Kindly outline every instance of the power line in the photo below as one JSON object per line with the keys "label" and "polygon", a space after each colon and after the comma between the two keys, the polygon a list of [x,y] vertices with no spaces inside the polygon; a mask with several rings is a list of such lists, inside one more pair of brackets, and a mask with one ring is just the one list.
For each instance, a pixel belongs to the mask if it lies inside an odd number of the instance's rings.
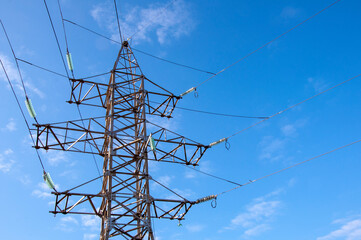
{"label": "power line", "polygon": [[[63,58],[63,55],[58,38],[54,27],[53,22],[51,18],[51,16],[47,5],[46,0],[43,0],[44,4],[45,5],[49,20],[51,24],[52,29],[57,45],[60,55],[61,59],[63,63],[64,68],[66,72],[66,74],[68,78],[69,79],[70,79],[66,65],[66,64]],[[71,88],[71,85],[69,81],[70,86]]]}
{"label": "power line", "polygon": [[230,68],[240,62],[259,51],[288,33],[307,22],[315,17],[321,13],[332,7],[334,5],[341,1],[342,0],[338,0],[334,2],[316,13],[298,24],[290,29],[279,35],[275,38],[268,42],[263,45],[255,50],[249,53],[235,62],[228,66],[224,68],[218,72],[214,75],[208,78],[194,87],[193,88],[195,89],[207,82],[213,78],[217,76],[226,70]]}
{"label": "power line", "polygon": [[[63,63],[64,69],[65,67],[66,74],[69,80],[69,85],[72,90],[70,79],[66,65],[64,60],[63,55],[59,41],[53,24],[49,10],[47,5],[46,0],[44,0],[44,5],[45,5],[49,20],[50,20],[51,25],[56,41],[60,55],[61,58]],[[63,23],[63,28],[65,35],[65,40],[67,47],[67,54],[69,54],[65,28],[64,24]],[[77,104],[77,109],[80,117],[82,121],[83,126],[85,126],[83,120],[82,120],[83,118],[79,107]],[[94,155],[92,154],[94,161],[97,170],[99,175],[100,175],[99,167],[98,166],[95,159]],[[58,4],[62,19],[62,23],[64,21],[59,1]],[[73,78],[75,78],[74,75],[73,69],[71,69],[71,71]]]}
{"label": "power line", "polygon": [[15,53],[9,38],[5,28],[2,21],[0,19],[0,22],[1,24],[6,37],[9,45],[11,49],[12,53],[16,63],[17,68],[20,78],[23,88],[23,89],[25,93],[26,98],[27,96],[27,94],[25,86],[21,72],[19,66]]}
{"label": "power line", "polygon": [[117,0],[114,0],[114,6],[116,14],[118,29],[120,37],[121,43],[123,40],[120,27],[118,12],[116,1]]}
{"label": "power line", "polygon": [[290,166],[274,172],[250,181],[238,186],[228,190],[222,192],[214,196],[219,196],[235,190],[239,188],[264,179],[270,177],[274,175],[290,169],[298,166],[313,160],[329,154],[334,152],[361,142],[361,138],[360,140],[355,141],[332,150],[313,157]]}
{"label": "power line", "polygon": [[[132,48],[132,50],[133,50],[140,53],[154,58],[168,63],[176,65],[182,67],[197,71],[212,75],[215,75],[215,73],[197,68],[187,65],[179,63],[163,58],[162,58],[138,49]],[[74,25],[81,28],[85,30],[101,37],[108,40],[121,45],[121,42],[115,40],[97,32],[81,25],[72,21],[65,19],[64,20],[64,21]]]}
{"label": "power line", "polygon": [[[69,52],[68,42],[66,32],[63,15],[62,13],[61,6],[59,0],[58,1],[58,5],[61,16],[63,29],[64,33],[65,41],[66,42],[67,60],[71,62],[68,62],[69,67],[73,65],[72,64],[71,56]],[[83,126],[85,129],[85,125],[84,123],[82,114],[80,110],[80,106],[78,105],[77,104],[77,109]],[[97,170],[98,174],[101,175],[98,164],[97,163],[94,154],[93,154],[92,155],[92,157]],[[73,67],[71,67],[70,70],[74,79],[75,79],[74,71]],[[91,152],[93,153],[93,152],[92,146],[90,145]]]}
{"label": "power line", "polygon": [[[261,116],[249,116],[241,115],[229,114],[213,112],[201,110],[195,109],[187,108],[176,106],[175,107],[175,108],[188,111],[194,112],[207,114],[221,116],[230,117],[241,118],[258,119],[265,119],[269,117]],[[159,102],[149,100],[149,102],[158,104],[162,104]]]}
{"label": "power line", "polygon": [[306,99],[299,102],[293,105],[274,114],[269,117],[262,120],[258,122],[231,135],[225,138],[227,139],[237,135],[255,126],[259,125],[259,124],[272,118],[283,113],[296,107],[297,106],[302,104],[312,99],[329,91],[346,83],[361,76],[361,74],[359,74],[355,76],[346,80],[331,87]]}
{"label": "power line", "polygon": [[83,26],[79,24],[74,22],[67,19],[64,19],[64,21],[72,24],[83,29],[99,36],[113,42],[119,44],[123,44],[120,42],[110,38],[95,31]]}
{"label": "power line", "polygon": [[233,181],[220,177],[217,176],[203,171],[199,170],[195,168],[189,167],[191,166],[183,165],[186,167],[193,170],[208,176],[224,181],[235,185],[242,186],[242,184],[237,183]]}
{"label": "power line", "polygon": [[69,78],[65,75],[54,71],[40,66],[35,64],[19,58],[17,58],[17,60],[27,64],[43,70],[57,75],[68,79]]}
{"label": "power line", "polygon": [[205,73],[212,75],[215,75],[215,73],[208,71],[200,69],[186,65],[174,62],[160,57],[158,57],[154,55],[150,54],[138,49],[132,48],[133,50],[143,54],[157,59],[168,63],[183,67],[191,69],[197,71]]}
{"label": "power line", "polygon": [[184,110],[189,111],[201,113],[213,115],[223,116],[228,117],[242,118],[257,119],[266,119],[269,117],[259,116],[250,116],[240,115],[228,114],[212,112],[200,110],[187,108],[181,107],[176,106],[175,108]]}
{"label": "power line", "polygon": [[[18,58],[17,59],[17,60],[32,66],[43,70],[54,74],[68,79],[69,78],[65,75],[54,71],[44,67],[40,66],[28,61]],[[79,78],[82,79],[88,79],[97,77],[110,74],[110,70],[109,72],[102,73],[85,77]]]}
{"label": "power line", "polygon": [[[0,62],[2,66],[2,68],[4,72],[8,82],[10,86],[17,103],[17,104],[19,108],[26,125],[29,132],[29,134],[31,138],[34,145],[35,147],[35,141],[31,132],[29,124],[26,118],[23,110],[20,103],[16,93],[14,89],[10,79],[8,75],[4,65],[1,59],[0,58]],[[36,149],[36,153],[38,157],[40,163],[43,170],[44,171],[46,172],[45,169],[43,162],[38,151],[38,149]]]}

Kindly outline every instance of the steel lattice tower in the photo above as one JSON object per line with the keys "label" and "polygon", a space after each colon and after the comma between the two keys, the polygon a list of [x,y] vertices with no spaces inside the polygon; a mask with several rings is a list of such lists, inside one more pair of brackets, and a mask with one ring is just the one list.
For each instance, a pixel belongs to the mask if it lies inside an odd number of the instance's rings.
{"label": "steel lattice tower", "polygon": [[[147,115],[152,115],[169,118],[180,98],[146,78],[142,72],[128,42],[124,41],[111,72],[108,84],[84,79],[72,79],[72,91],[69,103],[81,104],[105,109],[105,116],[51,124],[37,124],[37,135],[36,148],[59,150],[92,154],[97,154],[104,157],[102,181],[101,191],[93,194],[74,192],[95,181],[95,179],[63,192],[52,192],[56,195],[55,209],[50,213],[97,215],[101,220],[100,240],[107,240],[114,237],[120,239],[147,239],[154,240],[151,222],[151,218],[159,218],[183,220],[185,215],[196,202],[187,200],[169,189],[178,199],[164,199],[152,197],[150,193],[150,180],[162,185],[150,176],[148,170],[148,161],[158,161],[196,166],[208,147],[147,121]],[[155,130],[151,134],[147,134],[147,127],[150,123]],[[163,203],[161,208],[158,203]]]}

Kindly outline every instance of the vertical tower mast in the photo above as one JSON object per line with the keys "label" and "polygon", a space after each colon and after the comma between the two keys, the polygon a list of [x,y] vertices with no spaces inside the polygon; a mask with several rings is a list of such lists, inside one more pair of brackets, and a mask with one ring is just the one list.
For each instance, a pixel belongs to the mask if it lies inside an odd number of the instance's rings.
{"label": "vertical tower mast", "polygon": [[[120,190],[127,189],[132,197],[133,203],[129,203],[128,207],[134,205],[134,208],[129,209],[130,216],[127,225],[133,227],[128,232],[137,232],[132,234],[132,239],[143,239],[146,234],[148,234],[148,239],[154,239],[151,227],[150,203],[149,188],[148,160],[146,148],[147,143],[145,101],[144,77],[129,47],[128,42],[124,42],[112,70],[107,92],[106,101],[106,128],[104,149],[105,153],[103,171],[104,175],[102,193],[108,197],[104,198],[101,206],[103,210],[101,235],[101,239],[107,240],[111,234],[112,228],[117,227],[116,220],[112,216],[112,212],[118,207],[125,204],[117,200]],[[126,119],[124,123],[126,125],[133,121],[133,125],[128,127],[129,131],[126,131],[128,136],[133,136],[133,139],[127,142],[129,156],[123,155],[123,163],[120,167],[116,160],[117,154],[114,154],[113,138],[118,134],[119,130],[114,131],[114,117],[119,115],[120,112],[126,116],[133,116],[131,120]],[[131,175],[133,178],[113,184],[113,178],[118,179],[123,179]],[[127,111],[122,107],[120,111],[114,107],[120,105],[129,105]],[[117,95],[116,92],[121,94]]]}

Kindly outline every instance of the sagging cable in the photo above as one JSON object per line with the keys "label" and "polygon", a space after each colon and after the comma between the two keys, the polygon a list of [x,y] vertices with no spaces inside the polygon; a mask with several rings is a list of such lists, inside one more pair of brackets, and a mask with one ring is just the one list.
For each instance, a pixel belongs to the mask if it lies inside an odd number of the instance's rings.
{"label": "sagging cable", "polygon": [[197,88],[193,87],[191,88],[185,92],[181,94],[180,93],[180,97],[182,97],[196,90],[196,89]]}
{"label": "sagging cable", "polygon": [[26,97],[25,104],[30,116],[33,118],[37,117],[36,116],[36,113],[31,101],[28,97],[27,99]]}
{"label": "sagging cable", "polygon": [[73,71],[73,63],[71,55],[71,53],[67,52],[66,56],[68,67],[70,71]]}
{"label": "sagging cable", "polygon": [[219,140],[211,143],[210,142],[209,147],[212,147],[220,143],[224,142],[228,140],[228,138],[223,138]]}
{"label": "sagging cable", "polygon": [[55,191],[56,191],[54,182],[53,181],[51,178],[50,173],[48,173],[44,171],[43,174],[43,178],[45,182],[49,188],[54,190]]}

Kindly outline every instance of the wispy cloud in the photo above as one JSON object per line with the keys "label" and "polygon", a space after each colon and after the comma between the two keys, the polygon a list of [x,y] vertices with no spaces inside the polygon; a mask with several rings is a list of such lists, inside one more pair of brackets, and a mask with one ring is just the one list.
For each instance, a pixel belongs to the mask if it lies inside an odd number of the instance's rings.
{"label": "wispy cloud", "polygon": [[[35,189],[32,193],[32,195],[38,198],[47,199],[47,198],[51,198],[53,197],[51,193],[52,190],[46,184],[42,182],[41,182],[37,184],[37,189]],[[59,185],[55,185],[56,189],[59,189]]]}
{"label": "wispy cloud", "polygon": [[48,161],[52,166],[56,166],[60,164],[68,161],[68,159],[65,154],[64,152],[60,151],[50,151],[48,152],[47,152],[45,156],[46,156]]}
{"label": "wispy cloud", "polygon": [[202,231],[205,227],[204,225],[198,224],[193,224],[191,225],[187,225],[186,228],[189,232],[193,233]]}
{"label": "wispy cloud", "polygon": [[85,235],[84,233],[83,239],[86,240],[90,240],[98,238],[100,236],[97,234],[90,234],[86,233]]}
{"label": "wispy cloud", "polygon": [[16,130],[17,129],[16,127],[16,123],[14,119],[12,118],[10,118],[8,122],[3,129],[2,127],[1,130],[2,131],[7,131],[12,132]]}
{"label": "wispy cloud", "polygon": [[259,235],[264,232],[271,229],[270,223],[272,219],[277,213],[281,205],[281,201],[274,199],[283,190],[277,190],[264,196],[254,199],[251,203],[247,205],[245,210],[232,219],[230,225],[219,231],[222,232],[225,230],[233,230],[241,228],[243,229],[243,236],[252,236]]}
{"label": "wispy cloud", "polygon": [[[0,58],[2,61],[7,72],[8,76],[12,83],[16,91],[19,91],[19,93],[23,94],[23,88],[19,74],[15,65],[7,56],[1,53],[0,54]],[[25,89],[37,95],[41,98],[45,98],[45,95],[41,90],[34,86],[31,82],[26,79],[26,74],[23,72],[21,72],[24,80]],[[1,67],[0,75],[0,79],[6,82],[7,84],[7,79],[4,72],[3,71]]]}
{"label": "wispy cloud", "polygon": [[11,171],[12,167],[15,163],[16,162],[12,159],[11,158],[12,153],[13,153],[12,149],[8,149],[1,153],[0,154],[0,171],[4,173],[7,173]]}
{"label": "wispy cloud", "polygon": [[91,215],[84,215],[81,217],[82,223],[82,225],[85,227],[90,228],[90,230],[99,230],[101,221],[99,217]]}
{"label": "wispy cloud", "polygon": [[64,216],[66,217],[61,217],[60,221],[58,223],[56,228],[62,231],[67,232],[73,232],[77,227],[79,224],[78,220],[75,218],[71,216]]}
{"label": "wispy cloud", "polygon": [[307,122],[307,120],[298,120],[292,123],[288,123],[280,127],[281,134],[277,137],[273,136],[265,136],[262,140],[259,145],[261,149],[259,158],[263,160],[263,159],[273,161],[277,161],[283,158],[286,158],[286,151],[287,145],[290,141],[298,136],[298,129],[304,126]]}
{"label": "wispy cloud", "polygon": [[323,79],[319,78],[309,77],[307,80],[308,84],[307,87],[311,87],[316,93],[318,93],[325,90],[328,86]]}
{"label": "wispy cloud", "polygon": [[282,18],[287,20],[291,19],[296,18],[300,15],[301,10],[299,8],[291,7],[293,6],[288,6],[283,8],[281,14],[280,14]]}
{"label": "wispy cloud", "polygon": [[333,231],[326,235],[321,237],[318,237],[317,240],[333,240],[337,239],[341,240],[357,240],[361,239],[361,218],[357,219],[351,220],[342,224],[338,229]]}
{"label": "wispy cloud", "polygon": [[[176,39],[182,36],[187,35],[196,27],[191,13],[189,4],[181,0],[177,0],[171,4],[167,3],[163,5],[159,3],[153,3],[145,7],[134,7],[120,11],[120,23],[123,35],[127,38],[137,32],[134,38],[135,42],[133,43],[138,43],[142,41],[152,41],[152,35],[156,36],[158,42],[161,44],[167,43],[172,39]],[[102,27],[107,27],[114,40],[119,40],[119,36],[117,26],[114,10],[109,3],[102,3],[94,6],[91,11],[91,15],[96,22]]]}

